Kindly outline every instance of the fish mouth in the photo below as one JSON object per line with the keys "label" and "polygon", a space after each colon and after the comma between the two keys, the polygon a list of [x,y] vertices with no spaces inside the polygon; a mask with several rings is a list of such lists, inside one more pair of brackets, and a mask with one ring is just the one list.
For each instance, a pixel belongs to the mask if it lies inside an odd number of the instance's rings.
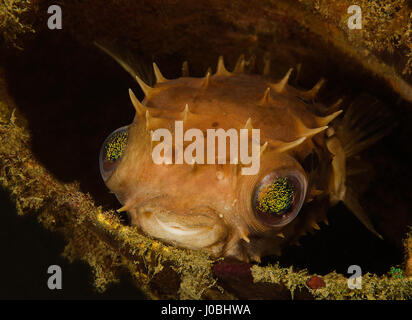
{"label": "fish mouth", "polygon": [[145,233],[153,237],[166,242],[185,248],[197,250],[204,248],[212,248],[212,252],[220,251],[228,232],[228,227],[218,216],[214,210],[208,207],[204,207],[196,208],[184,213],[178,213],[154,206],[145,206],[138,209],[134,216],[132,212],[132,218],[138,227]]}

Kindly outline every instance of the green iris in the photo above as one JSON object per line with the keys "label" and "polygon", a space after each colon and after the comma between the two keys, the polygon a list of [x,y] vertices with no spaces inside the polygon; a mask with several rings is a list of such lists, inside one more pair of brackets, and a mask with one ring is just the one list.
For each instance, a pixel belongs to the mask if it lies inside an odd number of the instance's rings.
{"label": "green iris", "polygon": [[123,130],[121,131],[115,132],[109,139],[106,144],[104,148],[105,148],[105,159],[113,162],[119,159],[122,155],[126,147],[128,138],[128,134],[127,130]]}
{"label": "green iris", "polygon": [[292,206],[295,191],[293,185],[289,182],[288,178],[284,177],[285,178],[278,178],[273,181],[273,183],[263,188],[260,192],[258,199],[258,208],[261,212],[265,212],[278,214],[288,209]]}

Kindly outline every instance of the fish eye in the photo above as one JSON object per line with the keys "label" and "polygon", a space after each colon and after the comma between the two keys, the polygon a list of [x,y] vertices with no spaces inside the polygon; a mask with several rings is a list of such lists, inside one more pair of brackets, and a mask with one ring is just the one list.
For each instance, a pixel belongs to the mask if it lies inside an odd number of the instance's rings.
{"label": "fish eye", "polygon": [[107,180],[107,179],[111,174],[117,166],[126,148],[128,139],[128,126],[124,126],[112,132],[106,139],[102,145],[100,151],[99,162],[100,172],[103,180]]}
{"label": "fish eye", "polygon": [[306,195],[307,183],[306,177],[300,171],[288,170],[273,172],[265,176],[255,187],[252,200],[252,207],[257,218],[265,224],[272,227],[281,227],[291,222],[298,214],[303,204]]}

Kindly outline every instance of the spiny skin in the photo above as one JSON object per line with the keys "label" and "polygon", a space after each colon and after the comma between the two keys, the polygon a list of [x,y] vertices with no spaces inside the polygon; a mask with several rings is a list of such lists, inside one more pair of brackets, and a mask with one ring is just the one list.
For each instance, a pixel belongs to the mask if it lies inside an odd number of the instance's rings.
{"label": "spiny skin", "polygon": [[[183,77],[173,80],[166,80],[155,65],[155,72],[158,82],[153,89],[138,80],[146,96],[141,105],[131,93],[132,100],[137,110],[133,123],[128,128],[128,144],[115,170],[105,182],[109,189],[114,192],[123,206],[122,211],[128,211],[131,217],[132,224],[151,236],[181,247],[208,250],[214,257],[231,256],[244,261],[260,261],[260,257],[270,254],[279,254],[281,248],[290,243],[295,243],[301,235],[318,227],[317,222],[325,220],[330,197],[340,198],[334,194],[336,188],[342,188],[331,165],[334,154],[329,151],[326,144],[325,125],[334,118],[326,119],[316,116],[303,99],[311,99],[319,88],[315,87],[312,91],[303,92],[286,84],[289,74],[277,84],[265,77],[242,73],[242,59],[232,74],[225,70],[221,59],[216,74],[200,78]],[[239,175],[239,165],[205,164],[194,166],[187,164],[154,165],[151,155],[153,145],[150,132],[158,128],[168,128],[173,134],[175,120],[184,120],[184,129],[197,128],[205,132],[209,128],[238,129],[251,126],[260,129],[260,140],[262,145],[267,142],[260,161],[260,169],[257,175]],[[285,225],[275,227],[267,224],[254,212],[252,200],[256,186],[267,176],[274,172],[282,176],[290,174],[300,177],[307,188],[303,187],[300,194],[306,202],[295,219]],[[305,170],[302,165],[310,156],[319,158],[319,166]],[[296,146],[291,147],[290,142],[295,142]]]}

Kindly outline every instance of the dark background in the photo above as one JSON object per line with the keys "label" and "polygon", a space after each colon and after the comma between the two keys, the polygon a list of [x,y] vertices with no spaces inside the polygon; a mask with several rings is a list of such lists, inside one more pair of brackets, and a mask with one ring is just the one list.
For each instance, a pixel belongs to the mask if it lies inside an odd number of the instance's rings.
{"label": "dark background", "polygon": [[[134,285],[127,275],[123,275],[120,282],[109,287],[105,293],[98,293],[94,288],[91,268],[85,263],[78,261],[71,263],[60,255],[64,249],[65,243],[60,235],[44,229],[37,221],[35,216],[18,216],[13,203],[9,199],[8,195],[4,190],[0,190],[0,207],[2,220],[0,224],[0,250],[1,254],[0,275],[0,299],[144,299],[144,297]],[[47,285],[48,277],[47,270],[50,265],[59,265],[62,269],[62,290],[50,290]]]}

